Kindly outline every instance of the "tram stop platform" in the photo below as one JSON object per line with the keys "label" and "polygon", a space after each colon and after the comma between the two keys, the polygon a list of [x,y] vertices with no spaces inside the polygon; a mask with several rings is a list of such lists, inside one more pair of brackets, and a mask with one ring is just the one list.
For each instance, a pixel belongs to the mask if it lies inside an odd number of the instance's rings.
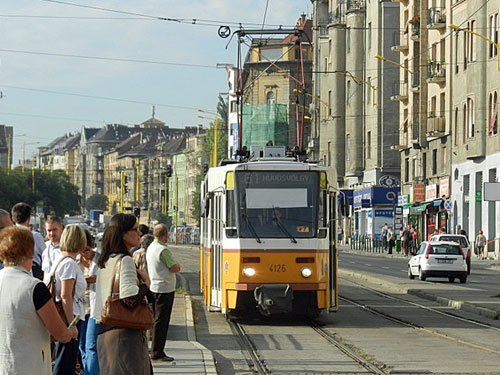
{"label": "tram stop platform", "polygon": [[153,362],[154,374],[203,374],[216,375],[217,373],[212,352],[196,341],[191,300],[189,295],[176,293],[171,318],[165,349],[167,355],[176,358],[171,362]]}

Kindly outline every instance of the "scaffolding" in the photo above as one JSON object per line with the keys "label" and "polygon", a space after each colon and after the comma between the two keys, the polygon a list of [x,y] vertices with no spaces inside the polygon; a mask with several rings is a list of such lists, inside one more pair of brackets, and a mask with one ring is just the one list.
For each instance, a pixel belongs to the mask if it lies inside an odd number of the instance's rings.
{"label": "scaffolding", "polygon": [[249,149],[254,146],[264,147],[270,140],[276,146],[283,146],[288,147],[288,120],[287,105],[281,104],[243,104],[243,114],[242,145]]}

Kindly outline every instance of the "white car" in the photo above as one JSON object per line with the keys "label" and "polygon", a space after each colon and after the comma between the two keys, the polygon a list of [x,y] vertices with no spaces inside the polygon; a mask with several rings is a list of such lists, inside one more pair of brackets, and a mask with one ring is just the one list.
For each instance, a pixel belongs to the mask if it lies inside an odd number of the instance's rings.
{"label": "white car", "polygon": [[457,243],[449,241],[444,241],[430,242],[426,241],[421,243],[416,255],[411,258],[408,263],[408,278],[413,279],[417,276],[421,281],[425,281],[429,277],[437,277],[448,278],[449,282],[454,282],[455,278],[459,278],[461,283],[465,283],[467,279],[467,267],[465,259],[465,255],[461,247]]}
{"label": "white car", "polygon": [[465,235],[457,234],[446,234],[445,233],[441,234],[433,235],[430,239],[430,241],[449,241],[457,243],[460,245],[464,253],[467,266],[467,274],[470,274],[471,268],[471,248],[470,243],[468,239]]}

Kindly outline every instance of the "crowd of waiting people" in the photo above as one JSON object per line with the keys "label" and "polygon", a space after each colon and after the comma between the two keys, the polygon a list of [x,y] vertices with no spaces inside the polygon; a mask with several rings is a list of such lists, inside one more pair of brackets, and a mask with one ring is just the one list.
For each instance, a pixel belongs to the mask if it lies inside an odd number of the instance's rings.
{"label": "crowd of waiting people", "polygon": [[[32,208],[24,202],[12,206],[11,213],[0,208],[0,360],[0,375],[52,374],[56,375],[93,374],[113,375],[128,374],[149,375],[153,373],[152,361],[171,361],[175,359],[164,353],[166,339],[175,292],[175,273],[181,270],[167,247],[168,229],[164,224],[157,224],[151,234],[148,226],[138,224],[135,216],[127,214],[115,214],[105,229],[100,250],[96,248],[91,232],[76,225],[65,226],[57,216],[49,216],[45,223],[46,239],[39,232],[28,229]],[[153,326],[152,354],[149,354],[145,329],[133,329],[101,322],[103,308],[112,292],[115,275],[119,278],[119,300],[127,309],[134,309],[140,304],[150,303]]]}

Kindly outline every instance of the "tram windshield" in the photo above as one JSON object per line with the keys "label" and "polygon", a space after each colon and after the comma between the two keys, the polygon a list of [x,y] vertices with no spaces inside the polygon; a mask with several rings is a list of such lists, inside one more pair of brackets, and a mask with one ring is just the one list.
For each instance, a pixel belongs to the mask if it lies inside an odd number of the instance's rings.
{"label": "tram windshield", "polygon": [[319,174],[317,172],[303,171],[238,171],[236,175],[237,213],[240,238],[290,238],[294,243],[296,238],[311,238],[316,236],[318,221]]}

